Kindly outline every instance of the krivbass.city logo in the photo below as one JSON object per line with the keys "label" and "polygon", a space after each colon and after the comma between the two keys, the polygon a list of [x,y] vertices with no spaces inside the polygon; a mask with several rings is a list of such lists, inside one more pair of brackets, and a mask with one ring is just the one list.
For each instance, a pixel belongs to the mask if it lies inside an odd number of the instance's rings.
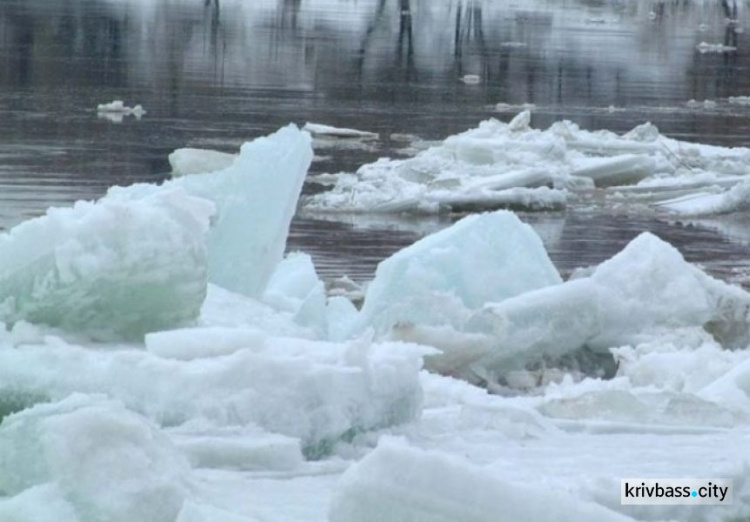
{"label": "krivbass.city logo", "polygon": [[683,479],[665,478],[661,479],[647,478],[630,478],[621,480],[621,505],[720,505],[732,503],[733,481],[729,479],[716,478],[712,479]]}

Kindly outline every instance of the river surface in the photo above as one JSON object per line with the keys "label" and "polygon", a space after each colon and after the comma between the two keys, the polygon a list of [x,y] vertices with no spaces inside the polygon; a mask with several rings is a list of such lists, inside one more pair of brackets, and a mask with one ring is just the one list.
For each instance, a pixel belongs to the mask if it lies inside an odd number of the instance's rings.
{"label": "river surface", "polygon": [[[623,131],[650,120],[666,135],[684,140],[732,146],[750,146],[750,108],[727,104],[727,97],[750,95],[750,9],[732,2],[621,0],[231,0],[3,0],[0,4],[0,228],[6,229],[53,206],[101,196],[110,185],[160,181],[168,177],[167,155],[176,148],[191,146],[234,152],[243,141],[272,132],[283,125],[308,121],[377,132],[384,138],[363,148],[319,148],[312,173],[350,171],[381,156],[400,157],[408,144],[400,134],[434,141],[468,129],[489,117],[509,120],[522,104],[534,104],[532,126],[545,127],[559,119],[570,119],[584,128]],[[522,215],[541,234],[553,260],[563,273],[607,259],[641,231],[652,230],[719,277],[747,284],[750,279],[750,218],[746,215],[678,222],[650,214],[574,207],[565,212]],[[420,237],[448,225],[456,215],[428,219],[349,216],[336,219],[295,218],[288,249],[311,252],[322,276],[330,278],[346,274],[358,280],[368,280],[379,260]],[[147,114],[117,122],[97,116],[96,105],[116,99],[145,107]],[[734,53],[699,53],[695,46],[703,41],[737,47]],[[687,106],[690,99],[715,101],[713,108]],[[465,74],[479,75],[480,82],[472,86],[459,81]],[[508,109],[498,113],[497,103],[508,104]]]}

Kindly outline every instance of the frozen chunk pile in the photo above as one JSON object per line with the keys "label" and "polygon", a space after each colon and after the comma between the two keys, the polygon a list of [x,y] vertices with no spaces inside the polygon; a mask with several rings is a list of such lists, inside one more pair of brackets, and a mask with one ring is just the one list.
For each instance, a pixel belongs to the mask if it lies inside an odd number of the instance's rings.
{"label": "frozen chunk pile", "polygon": [[697,327],[706,329],[728,348],[743,347],[750,343],[748,324],[750,309],[750,294],[712,278],[686,262],[678,251],[651,234],[645,233],[634,240],[619,254],[597,267],[590,276],[527,292],[497,303],[488,303],[469,318],[463,328],[463,334],[428,329],[397,332],[397,337],[433,345],[442,350],[445,357],[433,357],[430,364],[444,372],[474,380],[478,378],[494,382],[512,370],[520,369],[532,362],[563,357],[582,348],[605,353],[609,349],[673,329]]}
{"label": "frozen chunk pile", "polygon": [[[543,210],[562,208],[571,194],[596,187],[607,188],[607,193],[628,195],[635,201],[667,200],[701,188],[720,193],[744,179],[750,151],[743,148],[731,149],[677,141],[661,135],[654,125],[644,124],[623,135],[605,131],[588,132],[569,121],[557,122],[545,131],[529,128],[530,116],[528,111],[520,114],[508,124],[493,119],[482,122],[478,127],[448,138],[438,145],[405,160],[382,159],[361,167],[357,172],[323,176],[325,180],[335,179],[333,189],[305,199],[305,209],[316,212],[410,212],[471,211],[498,207]],[[698,213],[728,212],[747,207],[736,203],[737,195],[728,195],[729,202],[707,207],[703,205]]]}
{"label": "frozen chunk pile", "polygon": [[22,320],[62,327],[74,331],[83,331],[104,338],[116,336],[137,337],[149,331],[165,328],[197,317],[206,293],[207,269],[207,254],[206,236],[215,207],[211,202],[187,195],[182,189],[166,188],[143,197],[137,197],[127,190],[113,190],[97,203],[80,202],[70,209],[50,209],[45,216],[25,222],[0,237],[0,321],[10,324]]}
{"label": "frozen chunk pile", "polygon": [[284,252],[288,230],[312,154],[309,135],[289,126],[273,135],[245,145],[239,158],[230,167],[211,176],[187,176],[160,186],[142,184],[124,188],[115,187],[97,203],[79,202],[71,209],[50,209],[45,216],[25,222],[0,237],[0,320],[11,325],[20,319],[87,333],[100,338],[114,337],[137,338],[147,332],[172,327],[196,318],[206,294],[207,279],[234,291],[260,297]]}
{"label": "frozen chunk pile", "polygon": [[[684,520],[685,509],[624,507],[619,504],[619,479],[640,476],[725,477],[735,479],[734,505],[689,511],[694,520],[743,520],[750,516],[747,446],[750,442],[750,295],[689,265],[675,248],[645,232],[614,257],[563,282],[533,230],[507,210],[470,216],[382,261],[360,311],[342,294],[328,299],[311,257],[300,252],[283,256],[288,229],[311,154],[309,134],[290,127],[247,145],[224,170],[182,177],[163,184],[111,189],[103,200],[50,211],[0,237],[0,521],[117,522],[368,521],[500,521],[573,519],[585,521]],[[677,188],[726,195],[691,207],[733,209],[746,193],[740,166],[747,153],[715,148],[679,149],[681,163],[691,161],[692,178],[662,150],[671,143],[646,125],[625,136],[584,132],[564,123],[543,132],[528,129],[528,113],[507,125],[490,121],[410,160],[363,167],[383,190],[347,193],[348,201],[380,208],[416,208],[407,199],[474,206],[521,194],[529,198],[587,187],[639,183],[618,192],[674,200]]]}

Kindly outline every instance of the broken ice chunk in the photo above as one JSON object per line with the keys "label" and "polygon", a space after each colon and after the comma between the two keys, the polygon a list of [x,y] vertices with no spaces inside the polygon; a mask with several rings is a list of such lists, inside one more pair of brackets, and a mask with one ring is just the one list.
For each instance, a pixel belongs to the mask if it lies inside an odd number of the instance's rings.
{"label": "broken ice chunk", "polygon": [[313,156],[310,136],[292,124],[269,136],[259,138],[242,146],[240,155],[231,166],[210,176],[196,175],[182,177],[170,182],[186,189],[189,193],[213,201],[218,208],[209,236],[209,280],[222,287],[251,297],[260,298],[276,266],[282,259],[290,226],[305,177]]}
{"label": "broken ice chunk", "polygon": [[660,202],[656,205],[679,214],[697,216],[702,215],[721,214],[746,210],[750,209],[750,181],[744,181],[723,192],[717,193],[699,192]]}
{"label": "broken ice chunk", "polygon": [[197,317],[206,292],[207,268],[206,236],[215,207],[210,201],[186,195],[183,190],[170,188],[141,197],[126,189],[113,189],[97,203],[79,202],[72,208],[51,208],[45,216],[27,221],[0,236],[0,320],[10,325],[22,320],[56,326],[105,338],[119,336],[135,339],[147,332],[172,327]]}
{"label": "broken ice chunk", "polygon": [[495,337],[494,349],[465,368],[468,373],[479,372],[483,378],[494,380],[499,374],[545,356],[560,356],[586,346],[602,350],[631,343],[640,335],[655,330],[694,326],[707,328],[727,347],[747,344],[750,294],[712,278],[687,262],[675,248],[649,233],[644,233],[631,242],[623,251],[597,267],[590,276],[520,295],[495,305],[489,305],[474,315],[467,325],[467,330]]}
{"label": "broken ice chunk", "polygon": [[137,520],[156,522],[174,522],[188,491],[184,480],[191,468],[166,437],[145,419],[118,404],[99,397],[73,395],[61,402],[36,406],[5,419],[0,430],[0,490],[5,495],[18,495],[43,484],[55,484],[82,522],[110,521],[115,522],[130,522]]}
{"label": "broken ice chunk", "polygon": [[304,126],[302,130],[308,132],[314,136],[318,136],[334,138],[346,138],[369,139],[379,139],[379,134],[371,132],[345,128],[340,128],[321,124],[311,123],[307,122]]}
{"label": "broken ice chunk", "polygon": [[514,483],[495,475],[487,469],[442,453],[421,450],[397,439],[383,439],[373,452],[348,470],[343,476],[332,503],[329,515],[330,522],[380,522],[384,520],[391,522],[442,522],[451,521],[474,522],[515,522],[519,521],[558,522],[564,512],[564,519],[582,522],[626,522],[632,519],[580,498],[571,495],[569,491],[550,489],[547,484],[531,485]]}
{"label": "broken ice chunk", "polygon": [[583,177],[592,179],[597,187],[603,187],[617,185],[633,184],[653,175],[656,169],[656,161],[649,156],[628,154],[607,158],[588,158],[584,160],[579,160],[571,175],[578,177]]}
{"label": "broken ice chunk", "polygon": [[139,121],[146,112],[141,105],[137,105],[134,107],[127,107],[122,100],[116,100],[106,104],[101,104],[97,106],[97,113],[99,118],[106,119],[115,123],[121,123],[125,116],[133,115]]}
{"label": "broken ice chunk", "polygon": [[190,328],[152,333],[145,335],[145,344],[148,351],[160,357],[171,359],[186,360],[224,356],[245,348],[262,348],[266,341],[266,335],[257,329],[239,328],[211,327],[213,328]]}
{"label": "broken ice chunk", "polygon": [[226,169],[232,165],[236,159],[238,155],[211,150],[188,148],[183,148],[173,151],[168,158],[172,171],[172,176],[177,177],[194,174],[211,173]]}
{"label": "broken ice chunk", "polygon": [[460,327],[472,312],[488,302],[499,301],[535,289],[560,283],[561,279],[548,257],[540,239],[529,225],[524,224],[511,212],[500,211],[492,213],[469,216],[450,227],[427,237],[402,250],[379,264],[374,280],[368,287],[360,321],[361,326],[373,326],[378,333],[384,333],[399,322]]}

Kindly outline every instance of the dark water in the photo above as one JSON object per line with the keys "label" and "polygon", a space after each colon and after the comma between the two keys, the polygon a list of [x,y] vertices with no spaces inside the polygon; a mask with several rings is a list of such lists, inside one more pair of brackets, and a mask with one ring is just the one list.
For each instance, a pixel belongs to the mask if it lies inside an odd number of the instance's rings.
{"label": "dark water", "polygon": [[[7,228],[52,206],[100,196],[109,185],[165,179],[168,169],[167,154],[176,148],[188,146],[235,151],[240,143],[289,123],[310,121],[379,132],[386,138],[368,150],[325,149],[316,152],[331,159],[313,164],[315,172],[349,170],[382,156],[396,156],[405,143],[387,138],[394,133],[439,139],[471,127],[491,116],[509,119],[514,112],[495,113],[494,104],[535,104],[532,125],[543,127],[559,119],[571,119],[585,128],[623,131],[650,119],[667,135],[682,139],[734,146],[749,146],[750,108],[728,105],[726,97],[750,95],[750,11],[742,5],[719,1],[581,0],[252,0],[1,0],[0,5],[0,227]],[[523,216],[540,230],[556,263],[564,271],[604,260],[642,230],[653,230],[721,277],[743,280],[750,255],[743,216],[676,224],[651,216],[621,216],[604,209],[595,213],[573,209],[564,214]],[[311,252],[326,277],[347,273],[361,279],[368,278],[377,262],[392,251],[451,222],[446,217],[424,220],[350,218],[343,222],[297,219],[290,240],[290,248]],[[128,116],[121,124],[98,118],[95,106],[115,99],[142,105],[148,112],[140,121]],[[736,54],[701,54],[695,50],[700,41],[737,46]],[[689,109],[689,99],[718,101],[715,109]],[[465,74],[479,74],[479,85],[466,85],[458,80]]]}

